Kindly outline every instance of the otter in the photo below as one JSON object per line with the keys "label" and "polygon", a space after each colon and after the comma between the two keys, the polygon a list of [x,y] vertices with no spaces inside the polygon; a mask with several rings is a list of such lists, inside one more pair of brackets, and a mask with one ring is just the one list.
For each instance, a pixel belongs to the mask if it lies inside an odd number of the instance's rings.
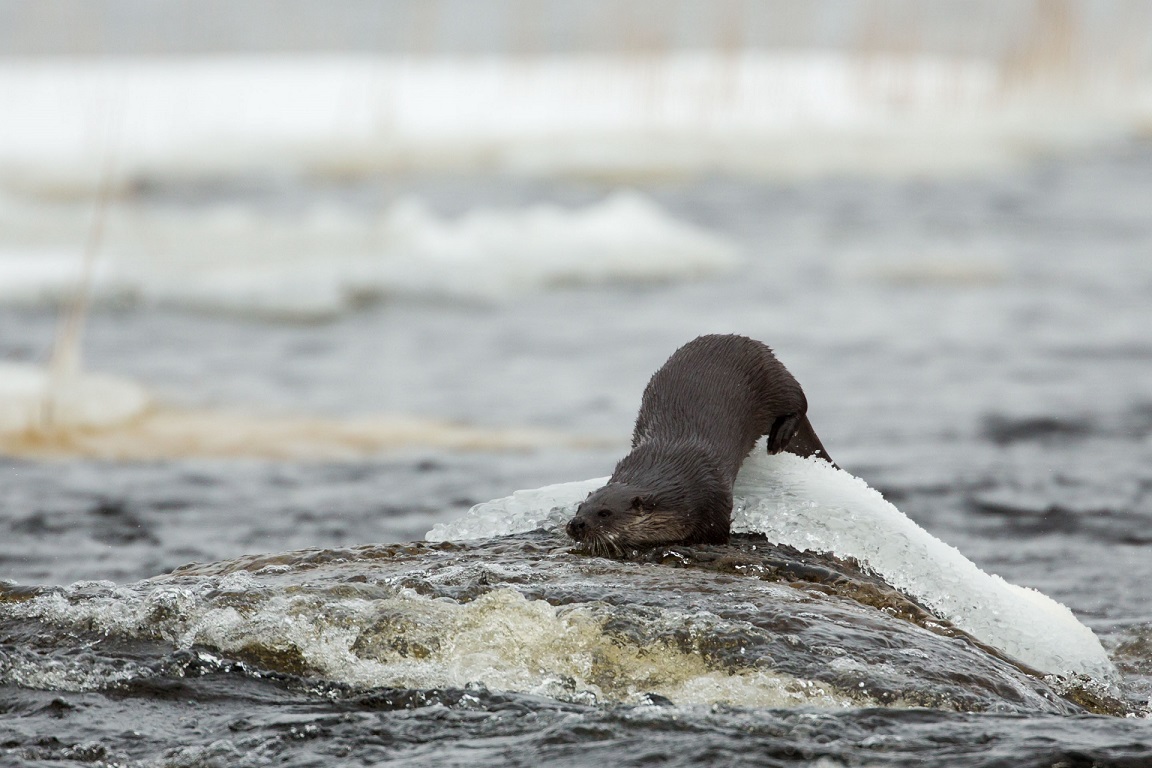
{"label": "otter", "polygon": [[740,466],[761,436],[767,435],[767,453],[787,452],[832,461],[806,417],[807,401],[799,384],[764,343],[738,335],[704,335],[684,345],[653,375],[645,389],[632,437],[632,451],[617,463],[607,485],[589,494],[565,529],[584,551],[601,556],[624,556],[626,549],[668,544],[723,544],[729,541],[734,482]]}

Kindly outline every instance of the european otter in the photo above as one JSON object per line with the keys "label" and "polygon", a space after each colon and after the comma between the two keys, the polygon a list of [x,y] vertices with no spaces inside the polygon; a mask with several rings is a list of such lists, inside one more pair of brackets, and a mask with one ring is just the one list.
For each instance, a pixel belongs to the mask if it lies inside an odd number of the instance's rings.
{"label": "european otter", "polygon": [[622,556],[626,549],[673,543],[696,544],[729,542],[733,484],[741,464],[761,436],[768,435],[767,450],[830,459],[806,417],[807,401],[799,384],[764,343],[738,335],[706,335],[680,347],[652,377],[645,390],[633,434],[631,452],[618,463],[607,485],[589,495],[567,526],[567,533],[590,553],[603,556]]}

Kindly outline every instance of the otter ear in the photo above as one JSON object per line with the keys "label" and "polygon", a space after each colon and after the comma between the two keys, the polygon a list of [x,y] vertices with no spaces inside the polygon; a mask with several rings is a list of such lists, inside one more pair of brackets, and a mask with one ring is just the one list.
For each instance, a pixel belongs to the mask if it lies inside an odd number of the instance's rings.
{"label": "otter ear", "polygon": [[647,502],[644,498],[640,496],[635,496],[631,501],[631,509],[636,510],[640,510],[648,507],[649,506]]}

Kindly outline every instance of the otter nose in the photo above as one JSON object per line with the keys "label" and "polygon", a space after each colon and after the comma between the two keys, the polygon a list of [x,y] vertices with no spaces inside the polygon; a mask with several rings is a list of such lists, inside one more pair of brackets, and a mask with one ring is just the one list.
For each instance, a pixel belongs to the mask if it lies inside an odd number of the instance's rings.
{"label": "otter nose", "polygon": [[566,530],[568,535],[575,540],[582,540],[586,534],[588,527],[585,521],[574,517],[567,525]]}

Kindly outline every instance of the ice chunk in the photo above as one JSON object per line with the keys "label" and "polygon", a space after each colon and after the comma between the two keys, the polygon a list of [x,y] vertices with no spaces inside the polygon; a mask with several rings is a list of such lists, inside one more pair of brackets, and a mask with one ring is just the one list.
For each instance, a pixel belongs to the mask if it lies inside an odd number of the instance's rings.
{"label": "ice chunk", "polygon": [[[695,278],[728,270],[738,262],[739,248],[728,238],[675,219],[645,196],[635,192],[619,192],[579,209],[547,204],[505,209],[477,208],[456,219],[439,216],[417,198],[402,199],[378,215],[320,208],[291,219],[231,204],[208,210],[174,212],[147,208],[113,209],[108,216],[104,246],[92,284],[97,301],[131,300],[253,314],[315,317],[334,315],[372,297],[466,298],[494,301],[562,285],[662,282]],[[63,256],[69,241],[80,242],[85,209],[0,204],[0,303],[50,303],[69,295],[80,268],[79,258]]]}
{"label": "ice chunk", "polygon": [[428,541],[459,541],[480,539],[529,531],[539,528],[554,529],[567,522],[575,512],[575,508],[589,493],[605,484],[608,477],[546,486],[540,488],[516,491],[510,496],[475,505],[463,516],[455,521],[435,525],[425,536]]}
{"label": "ice chunk", "polygon": [[998,576],[985,573],[953,547],[930,535],[860,479],[816,459],[807,460],[788,454],[768,456],[759,444],[741,469],[735,491],[740,500],[734,512],[733,530],[762,532],[771,540],[804,549],[855,558],[895,587],[913,597],[972,636],[1037,669],[1058,674],[1079,673],[1106,680],[1115,679],[1116,672],[1094,633],[1076,619],[1068,608],[1037,591],[1010,584]]}
{"label": "ice chunk", "polygon": [[82,428],[105,427],[125,422],[141,414],[148,405],[148,398],[144,390],[134,382],[113,376],[91,373],[72,373],[53,378],[45,368],[28,364],[0,363],[0,432],[20,432],[50,425],[59,428]]}
{"label": "ice chunk", "polygon": [[383,221],[382,238],[388,257],[379,261],[379,289],[385,293],[497,297],[512,292],[563,285],[664,281],[696,277],[729,269],[736,264],[738,248],[726,238],[672,218],[645,195],[625,190],[584,208],[570,209],[550,204],[538,204],[519,210],[475,209],[456,221],[442,220],[413,198],[396,204]]}

